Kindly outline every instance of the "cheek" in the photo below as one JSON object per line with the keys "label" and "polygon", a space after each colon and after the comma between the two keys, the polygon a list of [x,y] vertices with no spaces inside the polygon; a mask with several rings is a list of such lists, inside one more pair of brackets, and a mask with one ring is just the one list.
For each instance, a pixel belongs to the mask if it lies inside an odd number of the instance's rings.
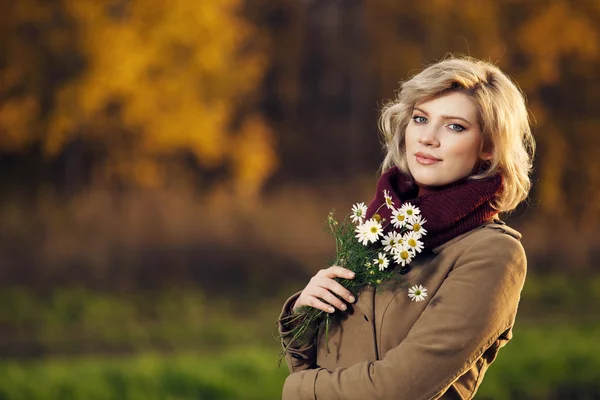
{"label": "cheek", "polygon": [[449,153],[450,151],[454,156],[459,156],[466,161],[476,160],[478,158],[480,147],[480,142],[477,140],[468,139],[470,140],[464,140],[458,141],[448,148]]}
{"label": "cheek", "polygon": [[414,129],[411,129],[409,124],[405,131],[404,140],[405,148],[409,149],[413,147],[413,146],[416,141]]}

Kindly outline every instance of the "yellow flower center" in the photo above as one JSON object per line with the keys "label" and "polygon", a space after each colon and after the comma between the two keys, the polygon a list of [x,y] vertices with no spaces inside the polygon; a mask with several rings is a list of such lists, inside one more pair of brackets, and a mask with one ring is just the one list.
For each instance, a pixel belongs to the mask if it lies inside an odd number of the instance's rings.
{"label": "yellow flower center", "polygon": [[392,205],[392,201],[391,198],[386,198],[386,202],[388,205]]}
{"label": "yellow flower center", "polygon": [[420,224],[416,223],[413,226],[413,231],[418,232],[421,228]]}
{"label": "yellow flower center", "polygon": [[384,260],[383,259],[379,259],[378,262],[380,265],[384,263]]}
{"label": "yellow flower center", "polygon": [[409,208],[406,212],[406,214],[410,216],[411,215],[413,215],[413,211],[410,209]]}
{"label": "yellow flower center", "polygon": [[376,226],[372,226],[374,227],[371,227],[370,232],[374,234],[378,232],[378,228]]}
{"label": "yellow flower center", "polygon": [[405,260],[409,258],[409,255],[407,251],[402,251],[400,254],[401,258]]}
{"label": "yellow flower center", "polygon": [[374,220],[378,222],[381,221],[381,216],[379,214],[375,214],[373,217]]}
{"label": "yellow flower center", "polygon": [[417,245],[416,240],[415,240],[411,238],[412,239],[409,239],[408,243],[411,247],[415,247]]}
{"label": "yellow flower center", "polygon": [[370,270],[370,274],[372,275],[376,273],[372,270]]}
{"label": "yellow flower center", "polygon": [[414,294],[416,295],[414,296],[420,296],[421,295],[421,291],[417,289]]}

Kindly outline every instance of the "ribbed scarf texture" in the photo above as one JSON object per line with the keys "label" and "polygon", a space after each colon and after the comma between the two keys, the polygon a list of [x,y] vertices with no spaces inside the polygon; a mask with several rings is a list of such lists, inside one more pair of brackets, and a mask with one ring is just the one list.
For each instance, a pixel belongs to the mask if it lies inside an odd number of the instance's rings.
{"label": "ribbed scarf texture", "polygon": [[[452,239],[477,227],[490,219],[499,212],[492,207],[491,202],[496,194],[502,190],[502,178],[500,174],[490,178],[481,180],[461,180],[449,185],[438,191],[417,197],[418,186],[411,182],[410,178],[396,167],[392,167],[381,176],[378,182],[375,197],[368,206],[367,219],[371,218],[379,206],[385,203],[384,190],[389,192],[396,208],[407,202],[419,208],[426,222],[422,227],[428,232],[423,238],[425,249],[430,250]],[[391,211],[384,205],[377,213],[387,221],[391,221]]]}

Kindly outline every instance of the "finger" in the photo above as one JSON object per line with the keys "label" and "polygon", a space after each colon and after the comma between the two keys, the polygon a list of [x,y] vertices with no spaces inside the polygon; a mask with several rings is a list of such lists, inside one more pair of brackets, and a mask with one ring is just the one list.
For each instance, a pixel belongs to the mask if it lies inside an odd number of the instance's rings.
{"label": "finger", "polygon": [[354,303],[355,299],[351,292],[345,288],[338,282],[332,279],[324,279],[321,283],[320,281],[321,286],[333,293],[334,293],[348,301],[350,303]]}
{"label": "finger", "polygon": [[308,305],[312,307],[323,311],[328,313],[332,313],[336,310],[330,305],[325,303],[319,299],[315,297],[310,297],[308,302],[309,304]]}
{"label": "finger", "polygon": [[348,308],[344,302],[334,295],[328,290],[321,287],[315,290],[313,295],[318,298],[322,299],[331,305],[343,311],[344,311]]}
{"label": "finger", "polygon": [[355,275],[354,272],[351,271],[345,268],[338,266],[332,266],[322,271],[325,271],[324,276],[331,278],[336,277],[344,278],[349,279],[353,279]]}

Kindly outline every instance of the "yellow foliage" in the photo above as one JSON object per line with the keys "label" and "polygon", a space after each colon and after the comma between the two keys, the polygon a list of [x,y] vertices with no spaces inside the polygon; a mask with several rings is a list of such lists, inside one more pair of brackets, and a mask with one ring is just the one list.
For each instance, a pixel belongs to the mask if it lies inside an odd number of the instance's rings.
{"label": "yellow foliage", "polygon": [[[36,140],[39,129],[40,109],[40,100],[35,94],[39,66],[33,50],[23,45],[23,41],[15,35],[19,26],[25,22],[35,25],[47,24],[52,18],[52,8],[47,3],[31,0],[22,0],[12,4],[0,13],[0,44],[3,52],[2,63],[6,63],[0,70],[0,132],[0,149],[15,152],[21,151]],[[5,95],[16,88],[25,87],[30,90],[16,90],[18,94],[11,96]]]}
{"label": "yellow foliage", "polygon": [[[193,151],[202,167],[213,168],[235,159],[237,164],[256,165],[255,153],[239,154],[232,139],[231,125],[238,102],[250,95],[260,81],[265,62],[258,54],[240,56],[240,49],[252,33],[249,27],[236,13],[241,0],[207,0],[190,2],[186,0],[134,0],[123,10],[111,11],[107,2],[66,0],[65,5],[79,27],[81,46],[88,64],[84,74],[57,94],[58,106],[51,120],[45,147],[49,153],[57,153],[78,127],[88,125],[97,126],[100,120],[110,118],[104,110],[116,101],[121,105],[119,118],[126,127],[140,132],[133,160],[117,158],[111,162],[126,163],[129,167],[110,166],[110,175],[124,174],[140,183],[151,183],[160,180],[156,165],[150,167],[149,160],[184,149]],[[251,174],[236,174],[239,184],[258,188],[273,171],[274,161],[267,159]],[[241,133],[264,141],[263,147],[272,141],[271,134],[262,120],[251,122],[257,133]],[[273,152],[263,151],[264,157],[274,157]],[[94,134],[109,135],[114,134],[108,131]],[[139,158],[140,166],[130,165]]]}
{"label": "yellow foliage", "polygon": [[256,190],[270,173],[275,169],[277,161],[277,157],[275,153],[270,133],[265,127],[260,118],[254,116],[247,120],[241,130],[241,135],[232,143],[234,150],[233,155],[234,175],[238,184],[236,189],[239,193],[253,195]]}
{"label": "yellow foliage", "polygon": [[569,2],[561,1],[553,1],[539,11],[534,17],[521,27],[518,38],[519,42],[526,54],[530,55],[533,64],[526,79],[529,85],[536,86],[540,84],[555,83],[561,77],[559,72],[560,66],[559,61],[564,55],[576,56],[584,60],[596,59],[598,55],[598,43],[596,29],[591,23],[590,19],[578,12]]}
{"label": "yellow foliage", "polygon": [[35,127],[38,118],[39,110],[38,100],[31,95],[27,95],[22,97],[14,97],[3,103],[0,103],[0,133],[2,137],[1,144],[2,148],[14,152],[21,151],[30,143],[34,140]]}

